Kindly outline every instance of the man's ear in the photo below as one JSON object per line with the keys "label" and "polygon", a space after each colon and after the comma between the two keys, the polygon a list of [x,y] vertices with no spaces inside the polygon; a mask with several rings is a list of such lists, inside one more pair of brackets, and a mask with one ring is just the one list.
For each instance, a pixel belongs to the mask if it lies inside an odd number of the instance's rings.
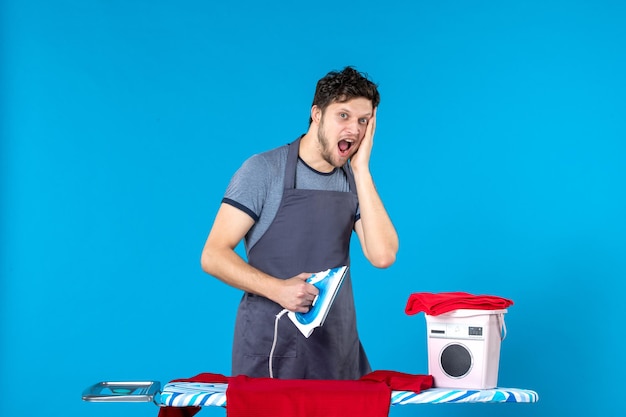
{"label": "man's ear", "polygon": [[314,123],[319,124],[320,121],[322,116],[322,112],[321,110],[317,105],[313,105],[311,109],[311,118]]}

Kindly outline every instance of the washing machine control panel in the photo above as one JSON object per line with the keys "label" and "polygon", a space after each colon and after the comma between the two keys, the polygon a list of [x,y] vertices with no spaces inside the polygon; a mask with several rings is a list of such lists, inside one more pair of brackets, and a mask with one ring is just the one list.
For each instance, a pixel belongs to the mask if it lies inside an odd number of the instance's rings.
{"label": "washing machine control panel", "polygon": [[429,325],[428,333],[429,337],[436,338],[446,338],[479,340],[484,338],[483,327],[479,326],[463,324],[449,323],[433,323]]}

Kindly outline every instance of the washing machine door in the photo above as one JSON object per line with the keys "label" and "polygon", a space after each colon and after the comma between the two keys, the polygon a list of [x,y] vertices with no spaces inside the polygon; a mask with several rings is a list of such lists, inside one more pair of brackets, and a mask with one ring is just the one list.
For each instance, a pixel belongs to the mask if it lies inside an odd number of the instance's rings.
{"label": "washing machine door", "polygon": [[473,366],[473,358],[471,352],[465,345],[458,343],[451,343],[444,347],[441,352],[439,360],[441,369],[445,374],[453,378],[461,378],[469,374]]}

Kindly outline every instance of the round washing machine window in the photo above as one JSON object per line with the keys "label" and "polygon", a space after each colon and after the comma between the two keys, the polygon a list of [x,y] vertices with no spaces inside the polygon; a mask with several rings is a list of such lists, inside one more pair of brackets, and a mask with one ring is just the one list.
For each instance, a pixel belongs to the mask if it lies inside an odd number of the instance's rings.
{"label": "round washing machine window", "polygon": [[461,378],[468,374],[472,368],[472,356],[470,350],[464,345],[456,343],[453,343],[448,345],[441,351],[440,360],[441,369],[449,376],[455,378]]}

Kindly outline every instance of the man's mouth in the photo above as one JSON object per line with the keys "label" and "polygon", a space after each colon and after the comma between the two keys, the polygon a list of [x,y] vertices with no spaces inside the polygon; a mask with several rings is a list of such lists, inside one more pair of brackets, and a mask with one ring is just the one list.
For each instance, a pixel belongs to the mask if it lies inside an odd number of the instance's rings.
{"label": "man's mouth", "polygon": [[340,140],[338,143],[338,147],[340,152],[342,155],[346,155],[353,145],[353,141],[349,140]]}

